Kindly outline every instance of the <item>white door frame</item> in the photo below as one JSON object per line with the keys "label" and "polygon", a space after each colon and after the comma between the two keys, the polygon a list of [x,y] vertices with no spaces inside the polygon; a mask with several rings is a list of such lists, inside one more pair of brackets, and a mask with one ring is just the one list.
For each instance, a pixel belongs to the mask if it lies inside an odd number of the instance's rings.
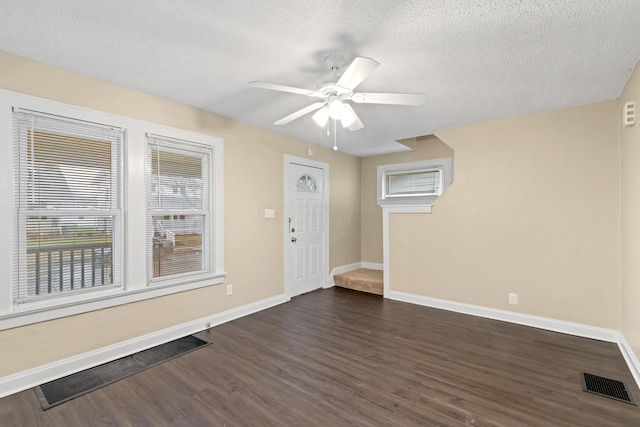
{"label": "white door frame", "polygon": [[323,192],[322,204],[323,212],[323,234],[322,239],[324,262],[322,274],[322,287],[326,288],[328,283],[329,267],[329,164],[301,157],[285,154],[284,159],[283,171],[284,181],[283,187],[284,191],[283,198],[284,202],[283,211],[283,228],[284,250],[284,262],[285,292],[287,300],[291,300],[292,290],[292,284],[288,273],[290,260],[289,253],[289,228],[287,219],[290,217],[290,189],[289,185],[290,179],[290,165],[295,164],[317,168],[323,170],[323,180],[322,184]]}

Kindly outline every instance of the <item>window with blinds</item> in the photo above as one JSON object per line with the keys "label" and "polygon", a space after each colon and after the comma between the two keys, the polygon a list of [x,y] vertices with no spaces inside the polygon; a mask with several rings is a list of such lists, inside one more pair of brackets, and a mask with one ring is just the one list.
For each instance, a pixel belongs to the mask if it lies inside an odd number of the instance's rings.
{"label": "window with blinds", "polygon": [[13,137],[15,146],[16,200],[17,213],[15,226],[17,255],[14,259],[15,278],[13,288],[14,304],[96,290],[114,288],[122,285],[123,235],[123,218],[122,203],[123,195],[122,158],[124,131],[120,128],[26,110],[14,109],[13,114],[14,128]]}
{"label": "window with blinds", "polygon": [[377,204],[382,207],[411,207],[430,208],[438,197],[444,192],[453,181],[453,157],[441,158],[394,164],[377,165]]}
{"label": "window with blinds", "polygon": [[415,196],[427,196],[440,194],[441,182],[441,171],[438,169],[427,170],[403,172],[391,172],[386,175],[386,197],[392,197]]}
{"label": "window with blinds", "polygon": [[147,266],[149,282],[154,283],[189,281],[209,274],[213,271],[212,236],[212,205],[211,182],[213,159],[212,146],[155,135],[147,134],[147,162],[146,173],[148,220],[147,233]]}

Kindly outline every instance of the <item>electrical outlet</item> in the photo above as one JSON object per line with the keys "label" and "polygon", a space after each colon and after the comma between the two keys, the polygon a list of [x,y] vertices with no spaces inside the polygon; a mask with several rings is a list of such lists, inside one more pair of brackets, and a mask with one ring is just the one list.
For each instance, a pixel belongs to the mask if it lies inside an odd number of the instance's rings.
{"label": "electrical outlet", "polygon": [[233,293],[233,286],[232,284],[228,284],[227,286],[226,293],[228,295],[232,295]]}
{"label": "electrical outlet", "polygon": [[516,293],[509,293],[509,304],[518,304],[518,294]]}

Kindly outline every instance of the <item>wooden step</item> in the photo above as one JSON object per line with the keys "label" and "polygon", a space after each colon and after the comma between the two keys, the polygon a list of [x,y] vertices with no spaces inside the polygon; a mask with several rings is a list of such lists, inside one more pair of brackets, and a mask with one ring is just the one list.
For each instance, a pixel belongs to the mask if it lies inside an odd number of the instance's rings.
{"label": "wooden step", "polygon": [[335,286],[346,288],[378,295],[383,295],[383,271],[363,268],[344,273],[335,275],[334,280]]}

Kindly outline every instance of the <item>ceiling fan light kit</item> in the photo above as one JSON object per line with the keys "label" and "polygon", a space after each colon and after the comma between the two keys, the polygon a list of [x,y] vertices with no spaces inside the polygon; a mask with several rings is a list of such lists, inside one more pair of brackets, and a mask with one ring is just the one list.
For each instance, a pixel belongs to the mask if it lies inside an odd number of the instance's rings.
{"label": "ceiling fan light kit", "polygon": [[[320,101],[303,108],[275,122],[274,125],[283,125],[314,111],[318,110],[313,116],[314,121],[324,128],[329,118],[335,121],[340,121],[342,125],[352,131],[360,130],[364,127],[356,113],[347,101],[370,104],[419,105],[425,101],[425,94],[415,93],[376,93],[354,92],[355,88],[380,66],[378,62],[370,58],[356,56],[336,83],[331,83],[320,86],[315,90],[311,90],[257,81],[253,81],[248,84],[254,87],[297,94],[320,99]],[[337,74],[344,60],[343,56],[335,54],[327,56],[326,61],[329,67]]]}
{"label": "ceiling fan light kit", "polygon": [[319,126],[324,128],[326,125],[328,121],[329,117],[329,112],[327,108],[324,107],[320,109],[312,116],[312,118]]}
{"label": "ceiling fan light kit", "polygon": [[356,116],[355,113],[352,108],[348,108],[348,107],[349,106],[345,105],[341,114],[340,119],[341,123],[344,128],[348,128],[353,124],[354,124],[356,120]]}
{"label": "ceiling fan light kit", "polygon": [[345,110],[343,103],[338,99],[333,99],[329,102],[328,106],[329,110],[329,116],[334,120],[340,120]]}

